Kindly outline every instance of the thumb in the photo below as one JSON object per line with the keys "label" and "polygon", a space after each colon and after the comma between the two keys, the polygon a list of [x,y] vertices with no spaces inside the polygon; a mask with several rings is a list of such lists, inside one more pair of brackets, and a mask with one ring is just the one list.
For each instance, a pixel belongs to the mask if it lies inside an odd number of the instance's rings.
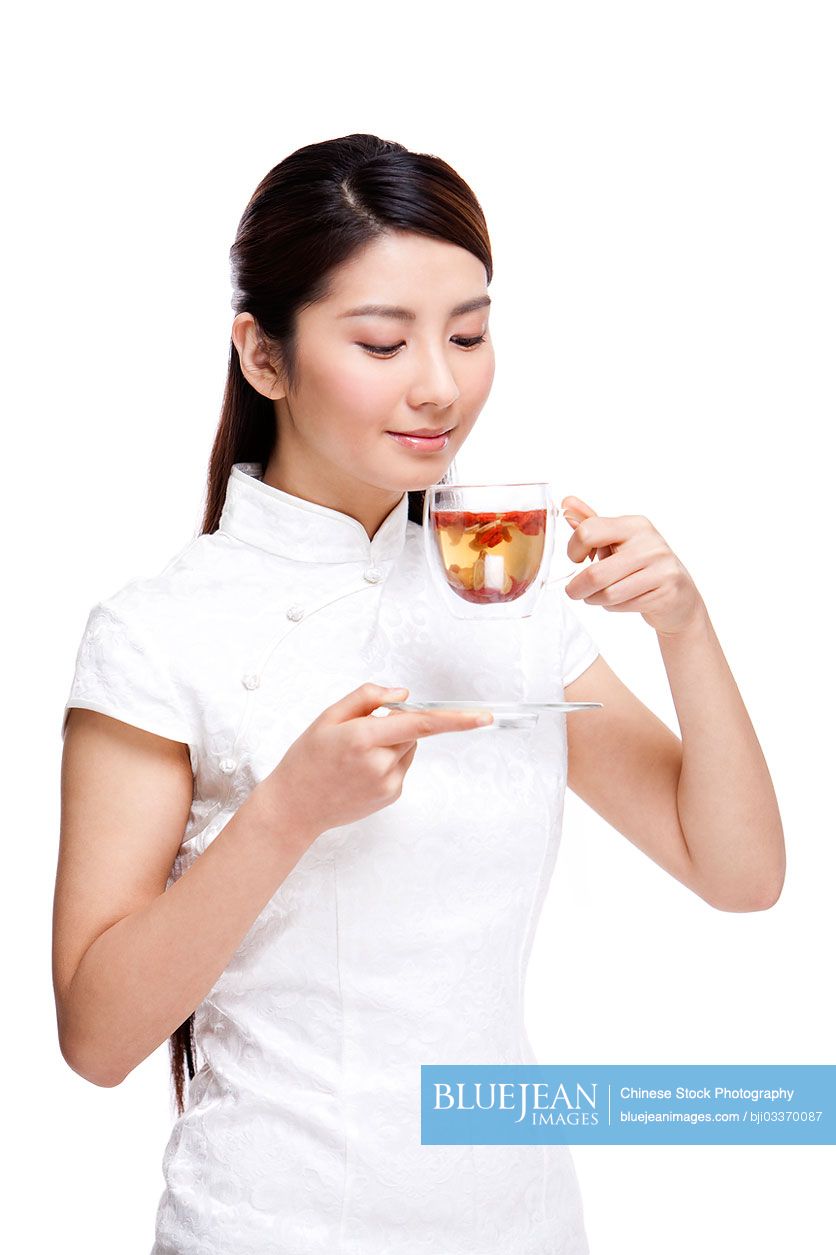
{"label": "thumb", "polygon": [[561,506],[565,509],[567,516],[567,521],[576,523],[586,518],[595,517],[596,513],[588,504],[578,497],[574,496],[567,496],[562,499]]}
{"label": "thumb", "polygon": [[328,722],[342,722],[352,718],[367,715],[387,701],[404,700],[410,690],[406,688],[390,688],[369,682],[363,684],[328,707],[322,713],[321,718],[325,718]]}
{"label": "thumb", "polygon": [[[580,522],[586,518],[597,517],[596,512],[580,498],[575,496],[567,496],[562,499],[561,506],[566,512],[565,517],[573,532]],[[599,550],[595,548],[590,551],[589,558],[593,562],[599,554]]]}

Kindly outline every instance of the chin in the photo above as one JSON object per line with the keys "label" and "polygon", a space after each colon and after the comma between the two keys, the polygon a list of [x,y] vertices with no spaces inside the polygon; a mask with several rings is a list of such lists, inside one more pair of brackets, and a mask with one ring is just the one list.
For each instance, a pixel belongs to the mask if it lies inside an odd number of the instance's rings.
{"label": "chin", "polygon": [[424,491],[428,488],[440,482],[447,473],[450,468],[447,466],[434,475],[425,474],[421,478],[410,483],[405,491]]}

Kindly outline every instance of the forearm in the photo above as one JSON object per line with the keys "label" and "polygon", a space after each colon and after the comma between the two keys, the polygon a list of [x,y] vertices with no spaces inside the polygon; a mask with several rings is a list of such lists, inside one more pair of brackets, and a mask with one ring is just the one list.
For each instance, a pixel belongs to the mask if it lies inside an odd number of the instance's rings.
{"label": "forearm", "polygon": [[218,980],[252,924],[313,840],[313,835],[278,827],[257,788],[189,869],[165,893],[111,926],[88,948],[79,965],[62,1008],[62,1048],[75,1070],[98,1085],[117,1085],[181,1025]]}
{"label": "forearm", "polygon": [[704,897],[723,910],[760,910],[772,904],[780,892],[786,867],[782,825],[774,788],[758,739],[703,603],[693,625],[674,635],[656,633],[678,718],[683,750],[677,800],[680,822]]}

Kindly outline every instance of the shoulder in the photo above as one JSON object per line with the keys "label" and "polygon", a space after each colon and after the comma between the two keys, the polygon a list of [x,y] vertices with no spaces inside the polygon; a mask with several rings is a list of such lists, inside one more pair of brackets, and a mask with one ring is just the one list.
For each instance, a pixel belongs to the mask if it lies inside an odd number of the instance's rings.
{"label": "shoulder", "polygon": [[195,624],[206,618],[209,608],[217,606],[219,596],[230,587],[227,568],[229,546],[223,533],[196,536],[170,558],[161,570],[149,576],[135,576],[97,603],[93,611],[97,619],[122,625],[132,635],[152,638],[161,646],[192,637]]}
{"label": "shoulder", "polygon": [[224,569],[218,570],[217,556],[220,547],[212,535],[193,538],[154,575],[132,578],[90,609],[77,654],[73,679],[64,718],[70,706],[83,706],[169,738],[195,744],[196,708],[189,680],[198,643],[208,635],[203,627],[213,595],[224,582]]}

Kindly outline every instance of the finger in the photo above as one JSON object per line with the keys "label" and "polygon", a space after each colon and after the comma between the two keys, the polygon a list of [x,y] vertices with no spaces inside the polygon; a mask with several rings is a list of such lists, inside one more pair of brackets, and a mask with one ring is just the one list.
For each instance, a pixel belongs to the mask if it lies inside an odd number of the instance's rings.
{"label": "finger", "polygon": [[329,722],[341,722],[352,718],[367,715],[387,701],[404,700],[408,693],[408,689],[404,688],[395,689],[368,682],[361,685],[325,709],[321,715]]}
{"label": "finger", "polygon": [[[586,502],[575,496],[566,496],[560,504],[565,510],[565,518],[574,531],[580,522],[587,518],[597,517],[596,512]],[[612,551],[608,548],[603,551],[597,548],[592,548],[589,553],[590,562],[607,555]]]}
{"label": "finger", "polygon": [[567,553],[573,561],[583,561],[592,550],[606,546],[619,546],[647,527],[647,520],[639,516],[621,516],[615,517],[596,516],[582,519],[574,529],[567,548]]}
{"label": "finger", "polygon": [[[577,527],[581,520],[572,516],[566,515],[566,521],[571,525],[573,532]],[[590,553],[590,559],[594,560],[599,551],[598,549],[592,549]],[[602,555],[605,556],[612,551],[608,547],[606,554]],[[567,556],[571,556],[567,546]]]}
{"label": "finger", "polygon": [[387,716],[367,721],[375,725],[373,731],[366,731],[372,745],[396,745],[408,740],[415,740],[440,733],[472,729],[484,725],[484,716],[488,715],[488,723],[493,719],[487,707],[471,710],[458,710],[394,711]]}
{"label": "finger", "polygon": [[417,748],[417,742],[412,742],[409,749],[406,750],[404,754],[399,756],[398,761],[403,771],[407,770],[414,758]]}
{"label": "finger", "polygon": [[575,600],[585,599],[628,577],[637,571],[643,570],[647,560],[625,545],[611,554],[599,557],[599,561],[586,567],[566,585],[566,593]]}
{"label": "finger", "polygon": [[[651,598],[650,594],[646,593],[638,597],[632,598],[625,602],[606,607],[607,610],[614,612],[638,612],[643,613],[652,610],[656,604]],[[649,590],[652,593],[659,590]]]}
{"label": "finger", "polygon": [[634,603],[637,598],[642,598],[660,587],[660,575],[651,568],[646,568],[625,578],[610,584],[602,590],[583,597],[586,604],[593,605],[601,605],[608,609],[620,608],[627,602]]}
{"label": "finger", "polygon": [[579,521],[584,518],[596,516],[596,512],[588,504],[578,497],[572,495],[563,498],[561,502],[561,507],[565,510],[567,514],[572,516]]}
{"label": "finger", "polygon": [[393,753],[393,758],[395,763],[399,762],[412,751],[417,748],[417,740],[404,741],[402,744],[397,743],[393,744],[388,747]]}

